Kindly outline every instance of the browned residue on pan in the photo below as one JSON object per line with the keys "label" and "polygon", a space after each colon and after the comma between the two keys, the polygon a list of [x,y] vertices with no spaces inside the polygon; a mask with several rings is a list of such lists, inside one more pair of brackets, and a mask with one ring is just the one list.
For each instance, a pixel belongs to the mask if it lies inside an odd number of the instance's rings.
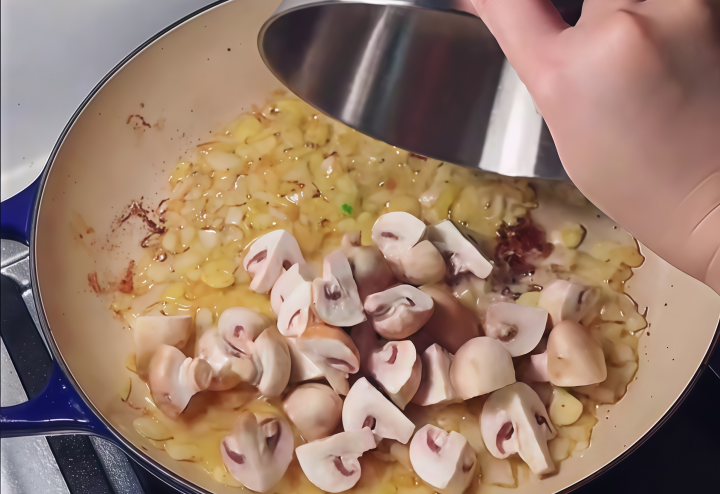
{"label": "browned residue on pan", "polygon": [[151,233],[161,234],[165,232],[165,227],[159,225],[149,217],[149,211],[144,208],[142,202],[134,201],[125,209],[125,213],[121,218],[117,220],[117,224],[116,228],[125,223],[129,219],[134,216],[136,216],[143,220],[146,226],[150,229]]}
{"label": "browned residue on pan", "polygon": [[132,125],[134,129],[138,129],[142,127],[152,128],[151,124],[147,123],[143,116],[136,114],[132,114],[128,118],[125,124]]}
{"label": "browned residue on pan", "polygon": [[129,263],[124,276],[119,282],[118,287],[118,291],[125,294],[131,294],[133,291],[133,271],[135,264],[134,260],[131,260]]}
{"label": "browned residue on pan", "polygon": [[89,274],[88,275],[88,283],[91,288],[96,294],[100,294],[103,291],[100,286],[98,282],[98,277],[97,272],[93,272]]}
{"label": "browned residue on pan", "polygon": [[427,157],[414,153],[410,152],[409,155],[411,157],[415,157],[413,158],[419,159],[423,161],[427,161],[428,159]]}

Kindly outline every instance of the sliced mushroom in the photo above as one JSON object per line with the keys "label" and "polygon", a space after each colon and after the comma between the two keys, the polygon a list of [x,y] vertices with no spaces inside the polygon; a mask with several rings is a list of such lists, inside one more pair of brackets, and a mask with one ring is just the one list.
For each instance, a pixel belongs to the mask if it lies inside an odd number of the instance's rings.
{"label": "sliced mushroom", "polygon": [[361,466],[358,459],[364,452],[376,447],[374,435],[368,427],[355,431],[342,432],[326,438],[304,444],[296,448],[296,454],[300,465],[307,478],[316,486],[326,492],[336,493],[348,490],[357,484],[361,475]]}
{"label": "sliced mushroom", "polygon": [[346,395],[349,390],[348,375],[356,373],[360,367],[359,353],[352,339],[342,329],[321,323],[315,323],[308,326],[306,330],[296,341],[297,348],[311,360],[321,371],[335,391],[339,394]]}
{"label": "sliced mushroom", "polygon": [[409,213],[403,212],[390,212],[379,217],[373,226],[372,231],[372,240],[378,247],[386,258],[389,256],[395,257],[401,255],[419,243],[425,235],[426,229],[426,224],[416,217]]}
{"label": "sliced mushroom", "polygon": [[588,329],[578,323],[567,320],[555,325],[548,337],[547,344],[547,349],[543,354],[532,355],[519,369],[519,374],[524,382],[550,382],[556,386],[567,387],[583,386],[600,383],[607,378],[607,368],[601,344],[591,333]]}
{"label": "sliced mushroom", "polygon": [[400,280],[416,285],[432,284],[443,280],[446,273],[446,265],[443,257],[434,245],[429,240],[423,240],[401,257],[402,274],[396,273],[396,277]]}
{"label": "sliced mushroom", "polygon": [[286,339],[291,361],[291,366],[290,383],[294,383],[317,379],[323,377],[322,371],[304,354],[297,348],[297,340],[293,337],[287,337]]}
{"label": "sliced mushroom", "polygon": [[231,389],[241,382],[246,382],[255,385],[260,375],[259,363],[253,358],[236,358],[236,351],[230,348],[221,337],[217,329],[212,328],[207,330],[199,339],[196,345],[196,356],[208,362],[212,369],[212,379],[208,389],[218,391]]}
{"label": "sliced mushroom", "polygon": [[259,237],[251,246],[243,261],[243,268],[253,277],[249,288],[258,293],[268,293],[284,270],[297,263],[305,263],[296,239],[288,232],[284,230],[276,230]]}
{"label": "sliced mushroom", "polygon": [[279,330],[283,335],[291,337],[300,336],[305,330],[310,319],[311,313],[313,285],[312,282],[301,281],[294,289],[282,305],[278,315],[278,321],[277,325]]}
{"label": "sliced mushroom", "polygon": [[267,491],[277,484],[285,473],[293,457],[294,440],[292,430],[288,422],[280,416],[269,414],[254,414],[248,411],[243,411],[239,415],[230,434],[225,437],[221,443],[221,454],[225,465],[232,476],[239,482],[249,489],[259,492]]}
{"label": "sliced mushroom", "polygon": [[555,280],[546,286],[540,293],[540,297],[538,303],[538,307],[547,310],[551,319],[553,326],[565,320],[569,320],[575,322],[579,322],[598,302],[600,295],[600,290],[596,287],[590,287],[577,283],[570,282],[565,280]]}
{"label": "sliced mushroom", "polygon": [[342,411],[342,421],[344,430],[349,431],[360,430],[365,427],[371,428],[378,442],[383,438],[396,440],[405,445],[412,436],[415,426],[404,414],[364,378],[360,378],[354,383],[345,400]]}
{"label": "sliced mushroom", "polygon": [[607,369],[601,344],[585,327],[572,321],[564,321],[554,327],[550,333],[547,346],[547,371],[550,382],[557,386],[568,387],[596,384],[605,380],[607,376]]}
{"label": "sliced mushroom", "polygon": [[343,402],[334,390],[327,385],[316,383],[308,383],[300,386],[291,391],[285,398],[283,404],[283,409],[290,420],[298,429],[303,438],[309,442],[330,436],[340,422],[343,405]]}
{"label": "sliced mushroom", "polygon": [[424,406],[450,402],[458,399],[450,378],[450,369],[453,357],[444,349],[437,344],[433,344],[424,351],[421,356],[422,362],[422,376],[420,386],[411,401],[417,405]]}
{"label": "sliced mushroom", "polygon": [[355,326],[351,330],[350,335],[359,353],[362,371],[367,371],[368,361],[372,353],[373,352],[384,345],[385,340],[380,339],[378,335],[373,328],[371,322],[367,321]]}
{"label": "sliced mushroom", "polygon": [[483,395],[491,392],[515,382],[515,373],[511,355],[503,345],[496,340],[488,337],[477,337],[467,342],[456,352],[450,368],[451,381],[459,396],[464,400]]}
{"label": "sliced mushroom", "polygon": [[178,348],[168,345],[161,345],[152,357],[149,368],[149,385],[153,400],[160,411],[171,418],[176,418],[184,411],[193,395],[208,388],[212,378],[212,368],[205,360],[186,357]]}
{"label": "sliced mushroom", "polygon": [[376,332],[387,339],[396,340],[403,339],[417,332],[432,316],[434,306],[432,298],[420,290],[410,285],[399,285],[381,292],[370,295],[365,299],[364,308],[366,313],[369,317]]}
{"label": "sliced mushroom", "polygon": [[549,382],[550,380],[547,369],[547,352],[543,352],[544,353],[530,355],[528,360],[522,361],[517,371],[517,376],[518,380],[529,384],[541,382]]}
{"label": "sliced mushroom", "polygon": [[448,261],[449,265],[448,272],[454,276],[468,271],[479,278],[486,279],[491,273],[494,265],[481,253],[479,241],[475,239],[476,233],[450,220],[444,220],[438,224],[428,228],[428,238]]}
{"label": "sliced mushroom", "polygon": [[266,397],[274,397],[278,396],[283,392],[289,381],[291,370],[291,363],[289,351],[285,338],[278,332],[276,328],[271,326],[266,329],[255,341],[255,349],[257,358],[260,363],[263,372],[257,385],[258,390]]}
{"label": "sliced mushroom", "polygon": [[335,326],[348,327],[362,322],[366,319],[349,263],[347,257],[340,250],[336,250],[325,257],[323,264],[323,278],[318,278],[313,281],[312,291],[313,305],[318,317],[326,323]]}
{"label": "sliced mushroom", "polygon": [[454,431],[449,432],[429,424],[417,431],[410,444],[409,453],[412,467],[421,479],[442,494],[462,494],[469,485],[472,479],[476,463],[476,454],[464,436]]}
{"label": "sliced mushroom", "polygon": [[551,424],[545,408],[539,397],[527,384],[518,382],[494,392],[484,404],[480,421],[482,437],[489,452],[497,458],[507,458],[510,454],[518,453],[536,475],[545,475],[553,472],[555,467],[548,448],[547,441],[555,437],[557,433]]}
{"label": "sliced mushroom", "polygon": [[248,308],[240,307],[234,307],[225,310],[220,316],[218,322],[218,328],[220,335],[233,351],[230,353],[234,356],[240,358],[250,358],[254,352],[254,348],[253,343],[262,332],[272,324],[268,318],[256,311]]}
{"label": "sliced mushroom", "polygon": [[381,215],[373,226],[372,238],[388,262],[396,278],[400,281],[416,285],[433,283],[443,280],[445,273],[445,262],[440,253],[431,242],[423,239],[426,232],[426,225],[416,217],[406,212],[393,212]]}
{"label": "sliced mushroom", "polygon": [[297,263],[292,265],[289,269],[283,272],[272,287],[271,296],[271,307],[274,313],[279,316],[282,305],[295,289],[296,287],[304,282],[311,282],[313,278],[307,265],[305,264]]}
{"label": "sliced mushroom", "polygon": [[362,246],[360,232],[350,232],[345,234],[342,240],[342,249],[349,261],[361,301],[365,300],[367,296],[384,290],[395,283],[395,278],[389,265],[380,251],[375,245],[367,246]]}
{"label": "sliced mushroom", "polygon": [[157,316],[138,316],[133,333],[136,351],[135,360],[138,375],[143,378],[147,377],[151,359],[161,345],[167,345],[181,348],[186,345],[192,332],[192,317],[184,315],[176,316],[168,316],[161,315]]}
{"label": "sliced mushroom", "polygon": [[422,375],[422,361],[411,341],[392,341],[387,343],[383,347],[372,352],[368,360],[368,371],[377,382],[400,409],[404,409],[407,404],[415,394],[419,386]]}
{"label": "sliced mushroom", "polygon": [[427,285],[419,288],[433,299],[434,310],[431,317],[421,330],[409,337],[415,344],[420,353],[435,342],[453,354],[464,344],[471,339],[480,335],[480,325],[474,314],[472,313],[450,293],[447,287],[436,285]]}
{"label": "sliced mushroom", "polygon": [[496,339],[505,346],[513,357],[524,355],[532,351],[539,343],[545,331],[548,315],[547,310],[505,302],[494,302],[488,308],[486,314],[484,328],[486,336]]}

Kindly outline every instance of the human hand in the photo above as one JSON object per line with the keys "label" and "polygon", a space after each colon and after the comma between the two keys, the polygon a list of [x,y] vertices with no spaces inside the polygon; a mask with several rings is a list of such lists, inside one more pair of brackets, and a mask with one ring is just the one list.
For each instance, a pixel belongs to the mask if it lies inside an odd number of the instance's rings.
{"label": "human hand", "polygon": [[480,16],[494,35],[514,68],[527,87],[549,127],[568,175],[587,198],[661,257],[720,293],[720,0],[585,0],[580,21],[572,28],[563,21],[550,0],[472,0]]}

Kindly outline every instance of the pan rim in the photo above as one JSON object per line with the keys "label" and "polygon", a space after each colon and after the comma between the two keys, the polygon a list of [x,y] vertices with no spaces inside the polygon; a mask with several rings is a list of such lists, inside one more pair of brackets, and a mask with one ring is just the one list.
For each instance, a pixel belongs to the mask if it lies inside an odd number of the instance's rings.
{"label": "pan rim", "polygon": [[[143,42],[109,71],[95,86],[74,112],[55,143],[42,172],[37,194],[31,215],[30,250],[30,275],[34,301],[36,305],[41,328],[46,337],[53,359],[57,363],[76,392],[91,412],[96,415],[109,432],[109,436],[99,436],[111,440],[151,473],[166,483],[172,481],[173,487],[189,492],[212,493],[172,471],[142,451],[117,430],[94,405],[77,382],[56,343],[47,319],[40,290],[36,262],[36,241],[38,218],[46,184],[58,153],[69,133],[87,106],[104,87],[111,78],[148,47],[167,34],[199,16],[232,0],[216,0],[171,24]],[[708,366],[708,360],[716,346],[720,346],[720,326],[717,326],[712,340],[701,362],[688,384],[674,402],[648,430],[631,445],[599,469],[570,485],[554,493],[565,494],[575,490],[591,482],[617,465],[640,447],[663,426],[685,400]],[[720,315],[716,324],[720,323]]]}

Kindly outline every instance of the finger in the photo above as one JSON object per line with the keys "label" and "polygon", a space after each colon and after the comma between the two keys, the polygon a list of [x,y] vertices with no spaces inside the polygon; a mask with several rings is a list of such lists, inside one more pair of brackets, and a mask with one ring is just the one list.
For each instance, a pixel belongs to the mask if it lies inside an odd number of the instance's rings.
{"label": "finger", "polygon": [[582,9],[582,19],[592,18],[619,10],[624,9],[644,1],[645,0],[585,0]]}
{"label": "finger", "polygon": [[472,0],[479,15],[497,40],[511,64],[522,77],[522,73],[530,71],[545,59],[542,55],[547,46],[556,36],[569,27],[564,21],[550,0]]}

